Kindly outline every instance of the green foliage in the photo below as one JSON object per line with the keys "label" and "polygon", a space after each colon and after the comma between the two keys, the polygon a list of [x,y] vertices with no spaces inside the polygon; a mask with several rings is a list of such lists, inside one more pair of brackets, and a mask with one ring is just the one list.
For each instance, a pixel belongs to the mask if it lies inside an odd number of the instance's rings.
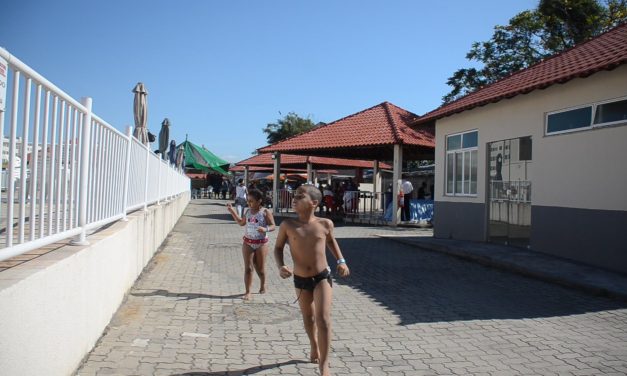
{"label": "green foliage", "polygon": [[322,123],[314,124],[310,118],[303,118],[299,116],[294,112],[290,112],[281,119],[278,119],[276,123],[270,123],[262,130],[267,136],[267,140],[270,145],[287,138],[310,130],[319,125],[324,124]]}
{"label": "green foliage", "polygon": [[475,42],[466,56],[468,60],[475,61],[483,64],[482,68],[463,68],[456,71],[446,82],[453,89],[443,98],[444,104],[453,101],[473,91],[503,78],[517,71],[528,67],[547,57],[560,52],[627,21],[627,0],[606,0],[603,5],[596,0],[540,0],[537,9],[524,11],[513,17],[506,26],[496,25],[492,38],[485,42]]}

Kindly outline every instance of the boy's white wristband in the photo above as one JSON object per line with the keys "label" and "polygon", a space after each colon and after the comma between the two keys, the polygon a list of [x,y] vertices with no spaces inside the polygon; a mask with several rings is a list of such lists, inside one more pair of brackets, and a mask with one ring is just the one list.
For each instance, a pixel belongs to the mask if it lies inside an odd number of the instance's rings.
{"label": "boy's white wristband", "polygon": [[346,264],[346,260],[343,258],[337,260],[337,265],[344,264]]}

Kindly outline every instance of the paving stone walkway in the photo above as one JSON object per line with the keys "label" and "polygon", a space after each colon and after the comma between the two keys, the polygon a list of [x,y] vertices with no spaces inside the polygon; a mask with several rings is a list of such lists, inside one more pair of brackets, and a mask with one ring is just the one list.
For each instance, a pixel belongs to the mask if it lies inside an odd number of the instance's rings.
{"label": "paving stone walkway", "polygon": [[[600,297],[400,243],[378,236],[406,231],[410,236],[424,230],[353,226],[337,226],[336,235],[352,272],[351,277],[334,282],[332,369],[333,375],[627,375],[627,302]],[[307,362],[309,344],[302,325],[291,281],[279,278],[272,255],[268,261],[268,294],[255,294],[252,301],[243,303],[243,263],[241,255],[241,228],[233,223],[220,200],[199,199],[192,201],[158,253],[137,281],[100,340],[76,372],[79,376],[94,375],[317,375],[317,367]],[[255,275],[254,292],[259,288]]]}

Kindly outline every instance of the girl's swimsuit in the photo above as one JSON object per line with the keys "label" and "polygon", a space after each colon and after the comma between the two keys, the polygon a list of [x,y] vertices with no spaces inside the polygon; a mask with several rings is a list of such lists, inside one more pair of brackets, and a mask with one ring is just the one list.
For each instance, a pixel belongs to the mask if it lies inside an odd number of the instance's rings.
{"label": "girl's swimsuit", "polygon": [[256,250],[268,242],[267,234],[262,232],[258,232],[258,227],[265,227],[267,230],[267,224],[264,212],[265,209],[260,209],[257,213],[253,214],[248,209],[245,214],[246,222],[245,235],[244,233],[243,239],[244,243],[254,250]]}

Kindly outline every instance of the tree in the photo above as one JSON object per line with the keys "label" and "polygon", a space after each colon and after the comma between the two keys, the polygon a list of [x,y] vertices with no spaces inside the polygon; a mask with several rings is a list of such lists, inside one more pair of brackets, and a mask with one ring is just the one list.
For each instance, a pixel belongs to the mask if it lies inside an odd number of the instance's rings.
{"label": "tree", "polygon": [[605,0],[603,5],[596,0],[540,0],[537,9],[524,11],[513,17],[506,26],[495,26],[492,38],[485,42],[475,42],[465,57],[469,60],[484,64],[482,68],[463,68],[458,70],[447,80],[447,84],[452,87],[452,91],[443,97],[444,103],[448,103],[484,86],[499,80],[517,71],[528,67],[547,57],[562,51],[627,21],[627,0]]}
{"label": "tree", "polygon": [[293,112],[289,112],[283,119],[278,119],[276,123],[269,123],[262,131],[267,134],[267,140],[270,145],[287,138],[310,130],[317,126],[324,124],[322,123],[314,124],[310,118],[303,118]]}

